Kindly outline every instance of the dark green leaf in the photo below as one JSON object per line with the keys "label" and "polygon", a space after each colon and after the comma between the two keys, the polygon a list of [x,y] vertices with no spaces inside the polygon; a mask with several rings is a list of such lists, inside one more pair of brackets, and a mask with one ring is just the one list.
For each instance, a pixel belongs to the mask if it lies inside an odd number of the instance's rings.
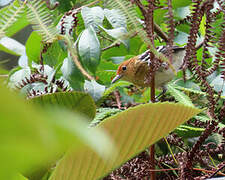
{"label": "dark green leaf", "polygon": [[51,44],[46,53],[43,54],[43,61],[50,66],[55,66],[55,67],[61,63],[63,62],[63,61],[67,56],[67,52],[62,49],[58,41],[57,41],[52,44]]}
{"label": "dark green leaf", "polygon": [[32,102],[40,104],[42,107],[45,106],[58,106],[64,108],[70,109],[80,113],[92,119],[95,117],[96,110],[94,102],[90,95],[87,94],[82,92],[62,92],[58,93],[48,94],[32,98],[31,100]]}

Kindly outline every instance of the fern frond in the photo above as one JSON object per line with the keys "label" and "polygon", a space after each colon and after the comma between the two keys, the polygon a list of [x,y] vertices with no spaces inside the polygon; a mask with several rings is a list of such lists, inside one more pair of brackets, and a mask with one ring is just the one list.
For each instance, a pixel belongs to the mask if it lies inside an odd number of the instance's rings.
{"label": "fern frond", "polygon": [[6,11],[1,14],[0,21],[0,38],[4,36],[5,36],[5,32],[7,29],[9,27],[17,21],[17,20],[24,11],[25,7],[25,3],[21,4],[22,5],[18,5],[14,3],[8,6]]}
{"label": "fern frond", "polygon": [[32,26],[34,30],[38,31],[38,32],[42,37],[43,41],[47,43],[51,43],[57,39],[58,31],[52,22],[52,13],[50,13],[50,11],[46,6],[45,2],[44,1],[36,0],[32,0],[34,1],[30,1],[27,3],[28,9],[28,13],[27,15],[30,22],[33,26]]}

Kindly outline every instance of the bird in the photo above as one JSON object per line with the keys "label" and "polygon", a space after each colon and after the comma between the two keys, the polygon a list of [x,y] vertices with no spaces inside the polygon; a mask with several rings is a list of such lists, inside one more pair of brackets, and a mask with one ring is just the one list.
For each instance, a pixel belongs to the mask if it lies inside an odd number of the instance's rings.
{"label": "bird", "polygon": [[[150,51],[148,50],[137,56],[135,56],[125,61],[120,64],[117,70],[116,75],[112,80],[111,83],[114,83],[121,79],[132,83],[137,86],[142,87],[150,87],[150,82],[146,81],[147,77],[149,73],[149,66],[151,63]],[[166,62],[162,62],[159,68],[156,70],[155,75],[155,88],[159,89],[163,89],[163,92],[165,92],[167,88],[166,89],[166,84],[171,81],[174,77],[175,75],[172,69],[170,68],[166,68],[168,67]],[[171,63],[177,73],[179,71],[183,63],[183,61],[185,54],[185,47],[173,46],[172,45],[173,54],[172,61]],[[157,46],[157,51],[164,54],[168,54],[169,48],[169,46]]]}

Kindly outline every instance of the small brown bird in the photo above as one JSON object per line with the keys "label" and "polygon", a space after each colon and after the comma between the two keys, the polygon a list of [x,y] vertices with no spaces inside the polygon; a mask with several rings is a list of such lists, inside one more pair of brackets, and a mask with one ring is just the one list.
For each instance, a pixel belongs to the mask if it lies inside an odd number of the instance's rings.
{"label": "small brown bird", "polygon": [[[143,87],[149,87],[149,85],[146,81],[147,76],[149,71],[149,64],[151,64],[149,49],[142,54],[131,58],[127,60],[120,64],[117,71],[117,75],[115,77],[112,81],[112,83],[114,83],[120,79],[131,82],[132,83],[138,86]],[[155,87],[158,88],[162,87],[162,88],[170,81],[175,77],[174,72],[170,69],[172,68],[165,68],[167,67],[166,63],[162,63],[158,70],[155,73]],[[185,53],[185,47],[173,46],[173,53],[172,64],[177,73],[177,70],[178,72],[183,62],[183,60]],[[159,46],[158,48],[157,46],[157,51],[162,53],[165,54],[168,50],[168,46]]]}

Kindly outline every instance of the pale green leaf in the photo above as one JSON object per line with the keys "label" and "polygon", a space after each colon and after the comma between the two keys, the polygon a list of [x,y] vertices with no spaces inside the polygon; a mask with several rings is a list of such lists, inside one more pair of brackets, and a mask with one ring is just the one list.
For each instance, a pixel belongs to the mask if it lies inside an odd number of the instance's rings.
{"label": "pale green leaf", "polygon": [[120,41],[128,48],[129,48],[129,39],[127,39],[127,33],[128,33],[126,28],[124,27],[120,27],[113,29],[106,29],[103,27],[101,27],[105,32],[114,38],[119,40]]}
{"label": "pale green leaf", "polygon": [[110,117],[104,120],[99,126],[107,131],[114,141],[118,150],[117,156],[113,156],[111,159],[104,160],[91,151],[87,151],[79,153],[69,153],[60,161],[52,175],[50,180],[66,180],[77,179],[81,180],[92,179],[100,179],[102,178],[113,170],[117,168],[130,159],[172,131],[181,124],[201,111],[196,108],[181,104],[169,103],[155,103],[153,104],[147,104],[134,107]]}
{"label": "pale green leaf", "polygon": [[0,109],[0,136],[1,140],[0,153],[0,158],[1,162],[0,169],[0,179],[11,179],[20,172],[24,174],[30,174],[36,169],[48,166],[60,158],[65,151],[69,148],[73,148],[73,151],[78,150],[84,152],[91,148],[101,155],[106,155],[109,153],[112,146],[111,142],[106,134],[96,129],[92,129],[88,128],[87,119],[75,113],[69,112],[62,108],[59,109],[55,108],[42,108],[28,104],[25,100],[21,99],[5,88],[1,84],[0,89],[0,96],[1,100]]}
{"label": "pale green leaf", "polygon": [[0,50],[3,51],[4,51],[11,54],[19,56],[17,55],[23,55],[25,52],[25,46],[17,41],[11,38],[7,37],[4,37],[0,39]]}
{"label": "pale green leaf", "polygon": [[95,101],[99,100],[102,96],[105,90],[105,86],[99,84],[95,81],[94,80],[90,81],[85,80],[84,88],[85,92],[89,93],[93,98]]}
{"label": "pale green leaf", "polygon": [[78,45],[78,51],[81,58],[82,63],[93,73],[95,73],[98,65],[99,65],[100,61],[100,44],[96,34],[92,26],[89,26],[88,28],[83,31],[80,37]]}
{"label": "pale green leaf", "polygon": [[90,8],[88,7],[83,7],[81,11],[82,17],[84,21],[85,25],[86,29],[87,28],[91,25],[97,33],[99,31],[98,26],[100,25],[101,27],[104,19],[104,13],[102,8],[98,6],[95,7]]}
{"label": "pale green leaf", "polygon": [[110,10],[108,9],[104,9],[104,14],[107,19],[112,26],[113,28],[117,28],[122,27],[126,28],[126,17],[119,11],[121,10],[115,9]]}

